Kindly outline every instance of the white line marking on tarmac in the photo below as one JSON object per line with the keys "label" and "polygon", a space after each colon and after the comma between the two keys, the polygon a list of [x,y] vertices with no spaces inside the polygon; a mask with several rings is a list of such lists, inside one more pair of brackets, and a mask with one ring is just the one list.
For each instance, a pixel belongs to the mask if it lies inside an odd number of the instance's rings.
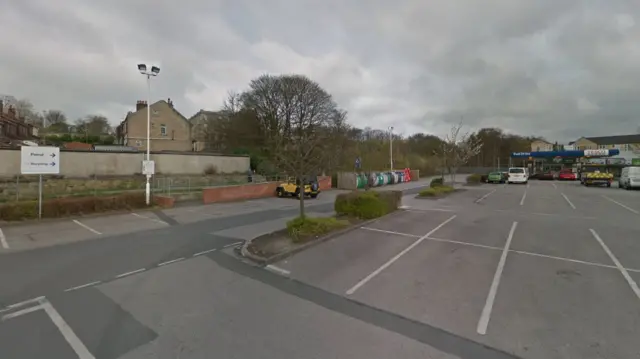
{"label": "white line marking on tarmac", "polygon": [[524,192],[520,202],[520,206],[523,206],[525,200],[527,195],[527,190],[524,191],[526,192]]}
{"label": "white line marking on tarmac", "polygon": [[351,295],[357,290],[392,264],[401,257],[415,247],[434,233],[457,217],[457,215],[453,215],[426,234],[418,239],[413,243],[392,258],[366,277],[364,278],[346,292],[347,295]]}
{"label": "white line marking on tarmac", "polygon": [[45,298],[44,296],[40,296],[35,298],[30,299],[17,303],[7,306],[7,308],[15,308],[36,302],[39,302]]}
{"label": "white line marking on tarmac", "polygon": [[396,235],[401,236],[416,238],[420,238],[421,236],[404,233],[392,231],[384,230],[368,227],[360,227],[360,229],[371,231]]}
{"label": "white line marking on tarmac", "polygon": [[179,258],[160,263],[157,265],[158,267],[163,266],[174,263],[181,261],[185,259],[186,258],[183,257]]}
{"label": "white line marking on tarmac", "polygon": [[621,203],[608,197],[608,196],[603,195],[601,196],[608,200],[636,214],[640,214],[640,212]]}
{"label": "white line marking on tarmac", "polygon": [[28,314],[44,308],[40,305],[39,305],[27,308],[2,316],[2,321],[4,321],[10,319],[27,314]]}
{"label": "white line marking on tarmac", "polygon": [[102,282],[100,281],[93,281],[95,282],[88,283],[74,287],[69,288],[63,291],[68,292],[73,291],[84,288],[96,285]]}
{"label": "white line marking on tarmac", "polygon": [[506,260],[514,234],[518,224],[518,222],[513,222],[512,226],[507,239],[491,285],[488,296],[477,327],[477,332],[482,335],[485,335],[487,330],[493,306],[506,261]]}
{"label": "white line marking on tarmac", "polygon": [[432,237],[428,237],[427,240],[434,241],[450,243],[483,248],[487,249],[498,250],[502,250],[502,248],[501,247],[497,247],[479,244],[475,243],[459,241],[446,239],[436,238]]}
{"label": "white line marking on tarmac", "polygon": [[290,275],[290,271],[284,269],[273,265],[267,265],[265,268],[271,271],[281,275],[288,276]]}
{"label": "white line marking on tarmac", "polygon": [[53,306],[49,302],[45,300],[41,305],[52,321],[58,328],[66,340],[76,353],[80,359],[96,359],[91,353],[76,335],[70,327],[64,320]]}
{"label": "white line marking on tarmac", "polygon": [[223,248],[227,248],[236,246],[243,243],[244,242],[236,242],[234,243],[228,244],[224,246],[223,247]]}
{"label": "white line marking on tarmac", "polygon": [[574,205],[564,193],[561,193],[561,194],[569,205],[570,205],[572,209],[576,209],[575,205]]}
{"label": "white line marking on tarmac", "polygon": [[82,223],[77,220],[73,220],[73,222],[82,227],[94,233],[94,234],[101,235],[102,233]]}
{"label": "white line marking on tarmac", "polygon": [[134,274],[142,272],[146,270],[145,268],[142,268],[132,271],[120,274],[114,277],[116,278],[120,278],[128,276]]}
{"label": "white line marking on tarmac", "polygon": [[211,250],[207,250],[195,253],[194,255],[193,253],[193,257],[199,256],[205,254],[213,252],[217,250],[218,249],[209,249]]}
{"label": "white line marking on tarmac", "polygon": [[637,284],[629,274],[628,272],[622,265],[615,255],[614,255],[595,230],[589,229],[594,238],[596,239],[613,262],[626,280],[635,294],[640,300],[640,289]]}
{"label": "white line marking on tarmac", "polygon": [[556,189],[557,189],[557,185],[555,183],[551,182],[551,185]]}
{"label": "white line marking on tarmac", "polygon": [[416,213],[426,212],[431,211],[450,212],[456,212],[456,210],[442,208],[438,208],[420,209],[416,209],[418,208],[414,209],[406,210],[407,212]]}
{"label": "white line marking on tarmac", "polygon": [[165,225],[169,225],[168,223],[160,220],[145,216],[135,213],[130,213],[134,216],[154,222]]}
{"label": "white line marking on tarmac", "polygon": [[0,229],[0,244],[1,244],[3,249],[9,249],[9,246],[5,236],[1,228]]}
{"label": "white line marking on tarmac", "polygon": [[475,203],[478,203],[485,199],[489,196],[495,192],[496,192],[496,189],[494,189],[492,190],[475,201]]}
{"label": "white line marking on tarmac", "polygon": [[530,187],[530,183],[527,183],[526,187],[529,188]]}

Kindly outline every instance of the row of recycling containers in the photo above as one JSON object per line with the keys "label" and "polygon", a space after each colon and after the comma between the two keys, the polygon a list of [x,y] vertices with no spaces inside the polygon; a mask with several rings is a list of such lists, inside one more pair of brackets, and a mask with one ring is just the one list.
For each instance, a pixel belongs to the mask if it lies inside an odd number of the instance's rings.
{"label": "row of recycling containers", "polygon": [[358,189],[365,188],[367,183],[374,187],[407,182],[411,181],[410,169],[407,168],[403,170],[383,172],[378,172],[364,173],[356,174],[356,184]]}

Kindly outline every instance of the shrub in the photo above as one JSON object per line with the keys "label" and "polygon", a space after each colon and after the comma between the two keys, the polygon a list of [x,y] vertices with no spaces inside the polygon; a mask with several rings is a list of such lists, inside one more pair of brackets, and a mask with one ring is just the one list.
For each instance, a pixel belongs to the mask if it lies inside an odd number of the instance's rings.
{"label": "shrub", "polygon": [[[54,218],[95,213],[116,210],[126,210],[138,208],[142,208],[146,206],[144,194],[137,193],[135,194],[126,194],[114,196],[94,197],[74,197],[46,200],[42,204],[42,218]],[[38,201],[21,201],[0,205],[0,220],[13,221],[38,218]]]}
{"label": "shrub", "polygon": [[205,167],[204,171],[203,171],[205,175],[214,175],[218,173],[217,167],[211,164]]}
{"label": "shrub", "polygon": [[356,191],[346,194],[341,194],[337,196],[334,204],[334,208],[337,214],[355,217],[363,219],[371,219],[383,216],[396,210],[401,202],[402,192],[398,191],[371,191],[361,192]]}
{"label": "shrub", "polygon": [[334,217],[321,218],[305,217],[299,217],[287,222],[287,232],[294,242],[300,242],[310,237],[315,237],[323,235],[335,230],[346,227],[350,224],[347,220],[340,220]]}
{"label": "shrub", "polygon": [[430,187],[435,187],[442,186],[444,183],[444,179],[443,177],[440,177],[432,179],[430,183]]}
{"label": "shrub", "polygon": [[454,192],[456,190],[452,187],[450,186],[446,186],[442,185],[444,186],[440,186],[428,188],[423,190],[419,192],[419,196],[422,197],[433,197],[437,196]]}
{"label": "shrub", "polygon": [[466,182],[469,184],[476,184],[481,183],[482,179],[482,176],[479,174],[472,174],[468,176],[467,175]]}

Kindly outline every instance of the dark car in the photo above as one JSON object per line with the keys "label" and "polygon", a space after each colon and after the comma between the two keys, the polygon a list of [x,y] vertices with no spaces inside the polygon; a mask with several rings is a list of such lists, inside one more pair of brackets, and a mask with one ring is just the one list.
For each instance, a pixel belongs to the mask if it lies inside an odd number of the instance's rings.
{"label": "dark car", "polygon": [[554,174],[550,172],[549,172],[540,173],[538,180],[554,180]]}

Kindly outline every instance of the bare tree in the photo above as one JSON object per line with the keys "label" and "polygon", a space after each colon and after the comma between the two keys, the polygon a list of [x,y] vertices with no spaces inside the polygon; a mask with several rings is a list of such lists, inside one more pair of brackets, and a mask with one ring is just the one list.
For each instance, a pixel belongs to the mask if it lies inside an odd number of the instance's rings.
{"label": "bare tree", "polygon": [[97,136],[109,134],[111,130],[111,127],[106,117],[99,115],[88,115],[83,121],[84,126],[85,130],[88,135]]}
{"label": "bare tree", "polygon": [[43,123],[43,130],[45,127],[47,132],[51,132],[64,133],[68,132],[68,125],[66,115],[62,111],[58,110],[50,110],[42,113]]}
{"label": "bare tree", "polygon": [[[250,82],[250,89],[240,96],[244,109],[252,112],[264,137],[266,151],[277,166],[293,174],[300,184],[300,191],[304,195],[304,178],[309,175],[318,174],[331,157],[335,156],[340,149],[333,147],[336,143],[332,139],[344,130],[346,113],[339,110],[331,95],[315,82],[304,76],[298,75],[286,75],[278,76],[264,75]],[[300,195],[300,216],[304,218],[304,196]]]}
{"label": "bare tree", "polygon": [[481,140],[478,136],[473,136],[468,132],[461,133],[463,126],[462,120],[461,122],[453,126],[452,127],[450,133],[445,137],[442,151],[444,154],[444,160],[447,164],[450,174],[452,183],[455,183],[455,177],[459,166],[465,164],[473,157],[477,155],[481,152],[483,144]]}

